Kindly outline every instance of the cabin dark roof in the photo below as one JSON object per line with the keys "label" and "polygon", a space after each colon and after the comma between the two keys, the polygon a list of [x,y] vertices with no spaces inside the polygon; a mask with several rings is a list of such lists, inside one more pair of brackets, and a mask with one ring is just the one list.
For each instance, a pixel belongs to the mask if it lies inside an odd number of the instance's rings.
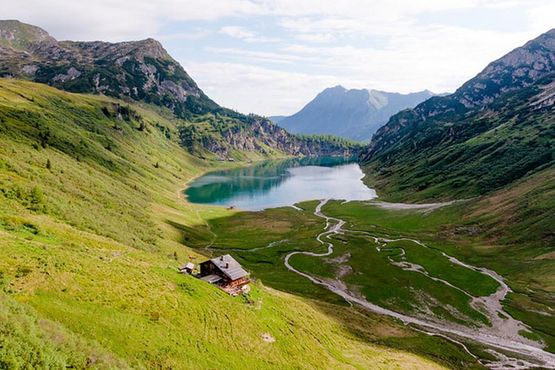
{"label": "cabin dark roof", "polygon": [[236,280],[240,278],[245,277],[249,275],[233,257],[228,254],[221,256],[217,257],[210,260],[215,266],[231,280]]}

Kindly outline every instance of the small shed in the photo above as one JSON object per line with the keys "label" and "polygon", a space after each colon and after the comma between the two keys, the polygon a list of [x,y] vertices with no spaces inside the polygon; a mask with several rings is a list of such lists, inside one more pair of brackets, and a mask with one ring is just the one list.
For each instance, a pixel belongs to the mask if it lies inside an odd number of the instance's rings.
{"label": "small shed", "polygon": [[228,254],[226,254],[201,263],[200,266],[200,273],[199,278],[213,284],[217,284],[225,290],[233,294],[233,292],[239,291],[250,282],[249,278],[250,274],[242,268],[242,267],[233,257]]}
{"label": "small shed", "polygon": [[195,266],[192,262],[189,262],[179,268],[179,271],[183,273],[192,274],[193,270],[194,270]]}

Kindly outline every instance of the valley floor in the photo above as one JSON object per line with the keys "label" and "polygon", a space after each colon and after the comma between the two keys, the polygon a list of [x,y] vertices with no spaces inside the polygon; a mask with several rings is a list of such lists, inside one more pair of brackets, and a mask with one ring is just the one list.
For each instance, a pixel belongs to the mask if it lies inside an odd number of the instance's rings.
{"label": "valley floor", "polygon": [[[487,255],[476,254],[488,242],[482,235],[468,235],[475,221],[471,220],[464,227],[458,223],[475,203],[470,201],[423,205],[389,204],[382,202],[357,202],[324,201],[300,203],[296,208],[272,209],[256,213],[239,213],[231,217],[210,221],[211,231],[217,235],[208,248],[212,252],[229,251],[271,286],[305,296],[340,304],[342,300],[376,313],[393,317],[419,330],[449,337],[471,356],[489,368],[522,367],[555,367],[555,356],[553,352],[553,316],[551,312],[549,281],[543,281],[544,296],[539,299],[536,292],[536,309],[532,310],[514,303],[513,297],[524,295],[513,282],[523,279],[517,274],[502,268],[509,256],[496,256],[495,264]],[[544,267],[536,274],[550,276],[555,270],[552,262],[540,261],[538,265]],[[511,289],[500,275],[484,266],[492,267],[506,274]],[[432,355],[440,358],[449,353],[443,350]],[[454,223],[462,235],[453,235]],[[534,315],[544,316],[539,326]],[[202,240],[196,240],[197,246],[203,248]],[[245,246],[244,240],[257,240]]]}
{"label": "valley floor", "polygon": [[[327,216],[321,212],[328,200],[322,200],[315,209],[313,214],[326,220],[325,229],[315,238],[319,243],[327,247],[327,251],[320,253],[305,251],[294,251],[285,256],[284,263],[288,269],[333,292],[349,302],[357,304],[373,312],[398,319],[406,325],[413,324],[432,335],[447,335],[472,354],[460,340],[469,340],[490,347],[488,351],[498,358],[493,361],[479,361],[491,368],[503,368],[519,366],[536,367],[534,366],[555,367],[555,355],[543,350],[544,345],[524,337],[521,333],[530,332],[525,324],[512,318],[503,308],[502,303],[510,289],[502,277],[493,271],[469,265],[443,252],[438,256],[431,257],[436,260],[444,257],[451,264],[451,268],[463,267],[472,272],[478,272],[498,282],[498,289],[489,295],[475,296],[454,284],[462,282],[454,276],[445,276],[447,280],[434,276],[423,266],[411,262],[406,248],[395,245],[400,242],[413,244],[416,249],[430,249],[427,245],[417,240],[408,238],[389,239],[385,237],[380,237],[366,231],[345,229],[345,220]],[[370,302],[359,292],[356,286],[350,285],[352,292],[343,279],[353,273],[353,268],[349,261],[352,257],[351,248],[337,246],[345,252],[336,258],[328,268],[335,270],[335,278],[323,278],[298,270],[288,262],[295,255],[319,258],[334,256],[336,243],[344,243],[353,234],[364,237],[367,241],[370,248],[374,247],[377,252],[388,254],[389,263],[403,270],[421,274],[434,281],[461,292],[471,299],[470,306],[486,316],[489,325],[483,325],[478,329],[474,325],[466,326],[433,319],[433,315],[420,317],[403,314],[381,307]],[[407,204],[379,202],[372,202],[372,204],[387,209],[416,209],[428,212],[453,203],[417,204]],[[517,356],[512,357],[496,352],[497,349]],[[530,358],[532,362],[522,360],[522,358]],[[343,238],[334,240],[335,235]],[[399,253],[391,255],[392,251]],[[459,271],[458,275],[464,275]]]}

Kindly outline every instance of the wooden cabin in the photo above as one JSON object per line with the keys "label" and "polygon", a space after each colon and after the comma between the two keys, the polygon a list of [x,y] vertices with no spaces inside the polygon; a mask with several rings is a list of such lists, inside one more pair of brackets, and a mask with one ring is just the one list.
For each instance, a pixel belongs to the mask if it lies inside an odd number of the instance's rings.
{"label": "wooden cabin", "polygon": [[226,254],[201,263],[199,278],[211,284],[215,284],[222,288],[225,291],[231,294],[239,294],[245,289],[250,281],[248,272],[244,270],[240,264],[230,255]]}

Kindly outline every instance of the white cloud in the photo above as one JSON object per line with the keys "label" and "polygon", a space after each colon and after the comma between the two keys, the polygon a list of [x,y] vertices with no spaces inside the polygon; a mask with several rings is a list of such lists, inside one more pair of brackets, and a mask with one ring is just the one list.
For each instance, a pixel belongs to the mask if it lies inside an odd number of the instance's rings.
{"label": "white cloud", "polygon": [[219,33],[235,38],[248,42],[275,42],[279,41],[279,39],[260,36],[248,30],[247,28],[238,26],[225,26],[220,29]]}
{"label": "white cloud", "polygon": [[270,115],[277,114],[291,114],[298,110],[324,88],[342,83],[349,85],[355,81],[346,81],[331,75],[319,75],[280,71],[248,64],[234,63],[193,63],[182,61],[187,69],[207,94],[219,103],[224,103],[229,107],[246,113],[251,112]]}
{"label": "white cloud", "polygon": [[4,2],[1,7],[4,17],[15,18],[44,27],[60,38],[70,38],[116,40],[145,37],[156,34],[161,27],[169,22],[196,20],[214,20],[229,17],[259,16],[300,17],[328,16],[355,24],[370,23],[385,25],[392,22],[400,22],[417,14],[432,11],[470,8],[474,6],[494,6],[520,4],[528,1],[486,0],[390,0],[386,2],[375,0],[212,0],[120,0],[116,2],[111,0],[94,0],[86,1],[64,0],[22,0],[15,2]]}
{"label": "white cloud", "polygon": [[508,35],[490,31],[469,32],[464,28],[444,27],[431,27],[409,35],[396,37],[384,48],[357,48],[349,46],[337,47],[321,47],[291,46],[288,51],[296,50],[313,55],[318,55],[321,62],[337,69],[348,69],[350,75],[364,78],[376,88],[406,92],[417,89],[428,88],[437,92],[454,89],[483,69],[487,64],[527,41],[531,37],[526,33]]}
{"label": "white cloud", "polygon": [[211,35],[213,33],[209,30],[205,29],[197,29],[191,32],[181,32],[166,34],[162,34],[154,37],[157,39],[162,41],[171,40],[199,40]]}
{"label": "white cloud", "polygon": [[226,54],[240,59],[244,59],[252,61],[258,61],[274,63],[285,63],[289,64],[295,62],[306,62],[311,60],[316,61],[316,57],[310,56],[306,56],[284,53],[274,52],[252,51],[254,50],[235,48],[220,48],[208,47],[204,49],[215,54]]}
{"label": "white cloud", "polygon": [[290,30],[290,31],[305,35],[331,34],[338,35],[348,35],[357,34],[361,35],[376,34],[380,33],[389,35],[399,29],[399,25],[395,25],[382,19],[367,23],[364,19],[348,18],[336,16],[328,16],[324,17],[307,17],[283,18],[280,22],[280,26]]}
{"label": "white cloud", "polygon": [[[397,36],[384,48],[363,48],[346,45],[339,46],[292,44],[268,53],[237,49],[215,49],[211,51],[217,54],[232,54],[243,62],[236,64],[222,64],[192,65],[191,70],[208,92],[220,101],[242,111],[255,111],[268,114],[291,114],[311,99],[324,88],[339,84],[352,88],[374,88],[388,91],[407,92],[428,89],[438,93],[452,91],[479,72],[490,62],[527,41],[531,36],[526,32],[508,34],[485,30],[470,32],[464,28],[437,26],[429,26],[407,35]],[[261,61],[281,62],[289,65],[296,63],[307,64],[321,71],[303,73],[263,68],[256,64]]]}
{"label": "white cloud", "polygon": [[247,28],[236,26],[228,26],[220,28],[220,33],[225,34],[229,36],[241,39],[248,39],[253,38],[256,36],[251,32],[246,29]]}
{"label": "white cloud", "polygon": [[400,20],[409,16],[425,12],[469,8],[477,5],[503,2],[507,0],[420,0],[416,1],[412,0],[390,0],[386,1],[374,0],[305,0],[301,1],[297,0],[276,0],[266,2],[265,10],[270,13],[283,16],[297,17],[310,16],[331,16],[341,18],[347,18],[363,20],[371,20],[383,22]]}
{"label": "white cloud", "polygon": [[322,43],[331,41],[335,39],[336,37],[331,33],[301,33],[295,35],[295,39],[302,41],[311,42]]}
{"label": "white cloud", "polygon": [[72,0],[21,0],[16,2],[3,2],[2,7],[2,13],[4,17],[15,18],[30,23],[38,25],[48,30],[57,38],[66,39],[102,40],[115,41],[143,38],[157,34],[162,27],[169,22],[195,20],[213,20],[227,17],[260,13],[260,6],[253,1],[245,0],[183,0],[121,0],[117,1],[105,0],[76,1]]}
{"label": "white cloud", "polygon": [[542,33],[547,31],[555,27],[555,2],[552,1],[536,7],[530,8],[529,12],[531,20],[531,27],[534,33]]}

